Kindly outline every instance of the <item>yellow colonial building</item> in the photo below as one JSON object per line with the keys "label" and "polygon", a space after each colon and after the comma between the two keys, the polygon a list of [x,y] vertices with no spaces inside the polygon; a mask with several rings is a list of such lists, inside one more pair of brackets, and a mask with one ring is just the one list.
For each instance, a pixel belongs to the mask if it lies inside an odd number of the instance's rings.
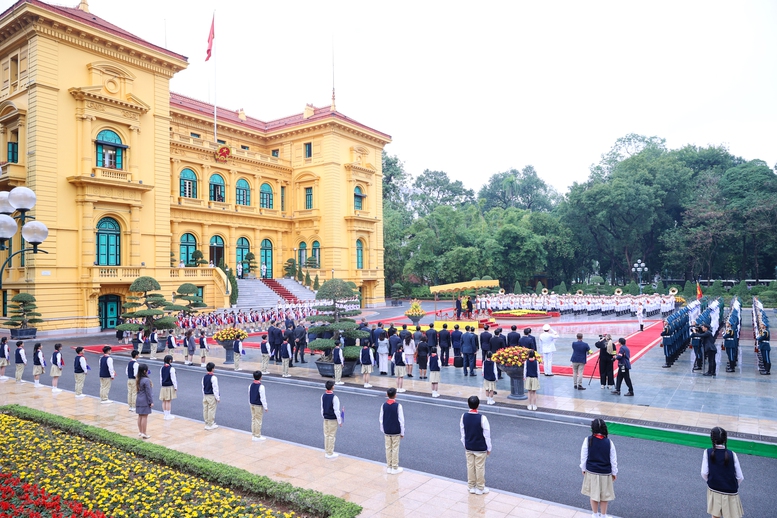
{"label": "yellow colonial building", "polygon": [[[231,269],[251,251],[268,278],[281,277],[286,259],[316,257],[318,267],[309,271],[323,281],[335,276],[358,284],[365,307],[384,304],[381,152],[391,138],[337,112],[334,104],[323,108],[305,106],[303,113],[267,122],[218,107],[214,134],[214,106],[169,91],[169,80],[188,66],[185,57],[145,41],[90,13],[86,0],[71,9],[33,0],[21,0],[0,15],[0,137],[3,153],[0,192],[24,185],[37,193],[37,204],[30,214],[49,227],[49,237],[40,247],[49,254],[19,254],[2,273],[3,312],[14,293],[33,293],[46,322],[38,327],[43,331],[82,333],[112,326],[134,278],[145,275],[156,277],[168,297],[182,282],[200,285],[206,303],[215,308],[228,307],[227,280],[220,268],[178,266],[181,261],[190,265],[195,249],[217,264],[222,259]],[[25,245],[18,233],[0,258],[0,262]]]}

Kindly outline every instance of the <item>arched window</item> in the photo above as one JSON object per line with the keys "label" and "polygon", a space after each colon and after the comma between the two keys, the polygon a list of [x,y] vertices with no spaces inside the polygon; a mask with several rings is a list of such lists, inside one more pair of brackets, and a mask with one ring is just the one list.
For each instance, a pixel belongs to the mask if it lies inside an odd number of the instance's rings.
{"label": "arched window", "polygon": [[320,245],[318,241],[314,241],[312,244],[312,257],[315,258],[315,262],[316,262],[315,268],[320,268],[321,261],[320,254]]}
{"label": "arched window", "polygon": [[209,258],[213,263],[214,265],[218,266],[224,258],[224,240],[220,236],[216,235],[210,239]]}
{"label": "arched window", "polygon": [[123,151],[129,147],[123,144],[118,134],[113,131],[105,129],[99,132],[95,141],[96,147],[96,166],[101,167],[120,170],[123,169]]}
{"label": "arched window", "polygon": [[236,204],[246,206],[250,206],[250,186],[248,182],[244,179],[239,179],[236,183]]}
{"label": "arched window", "polygon": [[298,263],[301,267],[305,267],[306,266],[307,254],[307,249],[306,244],[305,242],[301,242],[298,249]]}
{"label": "arched window", "polygon": [[273,278],[273,247],[272,242],[268,239],[264,239],[261,243],[260,269],[262,272],[262,278]]}
{"label": "arched window", "polygon": [[273,209],[273,188],[268,184],[266,183],[261,185],[260,192],[260,207],[263,208]]}
{"label": "arched window", "polygon": [[96,264],[102,266],[117,266],[121,264],[120,251],[121,231],[120,226],[116,220],[109,217],[104,217],[98,222],[97,231]]}
{"label": "arched window", "polygon": [[359,186],[356,186],[354,190],[354,210],[363,210],[363,199],[365,196],[362,190]]}
{"label": "arched window", "polygon": [[[245,262],[245,257],[250,251],[250,245],[248,239],[244,237],[242,237],[237,240],[236,247],[236,264],[239,263]],[[244,264],[244,268],[248,265]]]}
{"label": "arched window", "polygon": [[224,180],[221,176],[217,174],[213,174],[210,178],[209,183],[209,197],[210,201],[223,202],[225,201],[225,185]]}
{"label": "arched window", "polygon": [[188,265],[193,263],[192,255],[196,249],[196,239],[194,235],[190,233],[186,233],[181,236],[179,248],[180,256],[180,260],[184,262],[184,264]]}
{"label": "arched window", "polygon": [[363,269],[363,243],[361,240],[357,240],[356,245],[356,269]]}
{"label": "arched window", "polygon": [[188,198],[197,198],[197,176],[191,169],[187,168],[181,171],[180,176],[180,196]]}

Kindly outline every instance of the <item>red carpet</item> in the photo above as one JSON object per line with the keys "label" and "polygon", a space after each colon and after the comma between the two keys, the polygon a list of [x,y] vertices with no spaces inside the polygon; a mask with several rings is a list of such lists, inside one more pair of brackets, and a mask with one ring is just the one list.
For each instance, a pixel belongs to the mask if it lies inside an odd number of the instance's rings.
{"label": "red carpet", "polygon": [[[653,323],[646,323],[645,331],[626,336],[627,344],[631,352],[631,361],[632,365],[637,361],[653,347],[661,343],[662,322],[655,322]],[[584,377],[598,376],[599,372],[598,368],[595,369],[599,355],[598,349],[594,353],[589,356],[584,371]],[[559,375],[572,376],[572,366],[561,366],[553,365],[553,373]],[[562,352],[556,351],[553,356],[561,354],[571,354],[571,350]],[[613,370],[617,373],[617,361]]]}

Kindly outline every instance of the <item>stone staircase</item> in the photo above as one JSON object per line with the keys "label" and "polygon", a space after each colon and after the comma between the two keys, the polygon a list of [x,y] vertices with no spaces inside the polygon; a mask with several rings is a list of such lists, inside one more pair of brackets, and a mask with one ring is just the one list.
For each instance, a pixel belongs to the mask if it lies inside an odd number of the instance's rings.
{"label": "stone staircase", "polygon": [[283,279],[276,279],[276,281],[295,297],[300,300],[315,300],[315,292],[300,284],[296,281],[291,279],[281,278]]}
{"label": "stone staircase", "polygon": [[289,303],[296,303],[297,301],[296,297],[281,284],[275,279],[262,279],[262,282],[270,289],[280,298]]}
{"label": "stone staircase", "polygon": [[237,309],[247,309],[252,308],[256,309],[263,308],[276,308],[278,300],[282,298],[272,290],[260,279],[237,279],[239,291],[237,305]]}

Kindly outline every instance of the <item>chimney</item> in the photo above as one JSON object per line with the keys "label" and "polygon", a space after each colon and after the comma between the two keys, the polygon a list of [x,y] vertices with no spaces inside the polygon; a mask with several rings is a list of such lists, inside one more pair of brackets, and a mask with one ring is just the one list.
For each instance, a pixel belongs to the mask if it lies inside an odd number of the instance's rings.
{"label": "chimney", "polygon": [[246,117],[245,112],[243,108],[242,108],[238,110],[238,118],[242,121],[246,121]]}
{"label": "chimney", "polygon": [[89,13],[88,1],[86,0],[81,0],[79,5],[78,8],[79,9],[87,13]]}
{"label": "chimney", "polygon": [[314,105],[310,104],[306,104],[303,114],[303,119],[307,119],[313,116],[315,111]]}

